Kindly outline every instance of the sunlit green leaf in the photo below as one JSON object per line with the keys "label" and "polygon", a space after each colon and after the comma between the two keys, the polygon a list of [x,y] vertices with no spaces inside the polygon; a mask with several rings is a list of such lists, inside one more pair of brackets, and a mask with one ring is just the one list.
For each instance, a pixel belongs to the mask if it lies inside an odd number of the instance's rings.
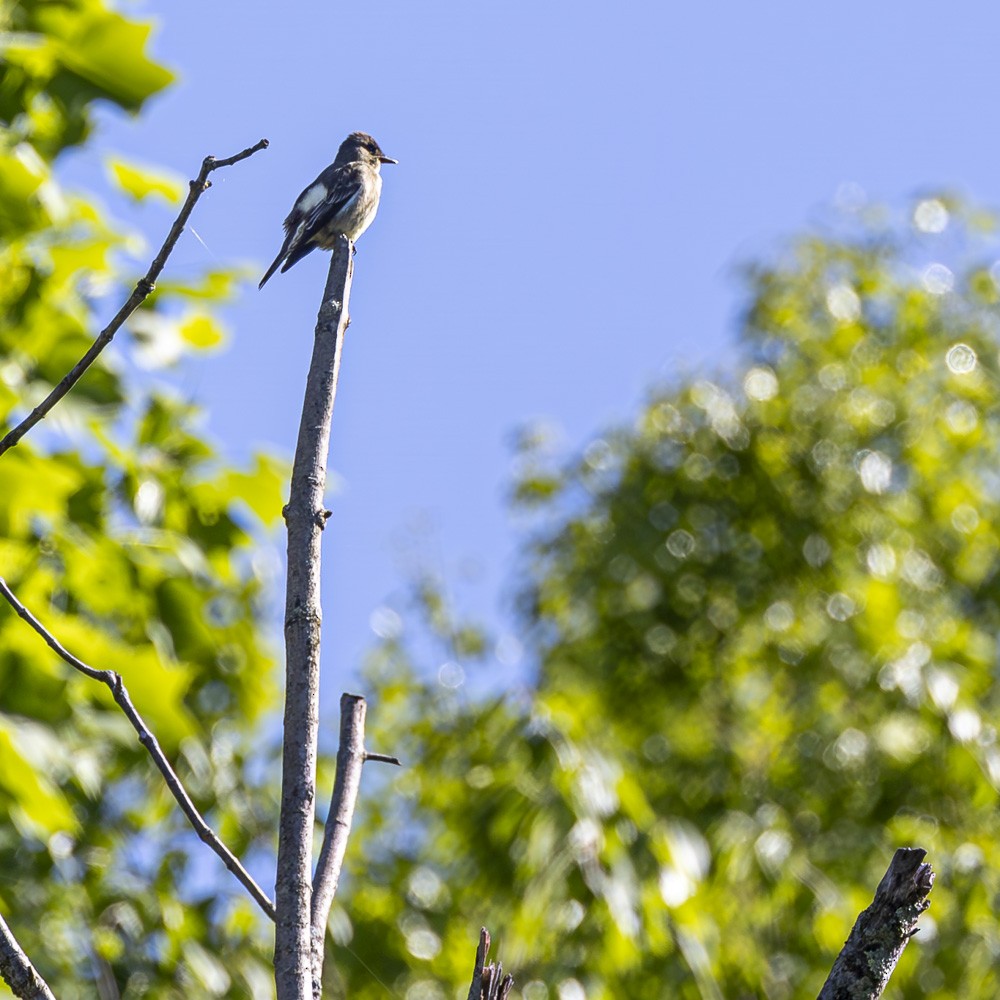
{"label": "sunlit green leaf", "polygon": [[156,196],[169,203],[178,203],[184,195],[184,181],[175,175],[153,167],[138,165],[116,157],[109,157],[106,162],[109,171],[116,184],[126,193],[137,201],[142,201],[152,196]]}
{"label": "sunlit green leaf", "polygon": [[75,9],[54,4],[44,5],[39,12],[39,21],[44,31],[59,42],[59,60],[69,73],[92,86],[95,94],[115,101],[130,110],[137,110],[147,98],[166,87],[174,79],[171,73],[148,58],[145,51],[152,28],[151,24],[132,21],[95,3],[80,4]]}
{"label": "sunlit green leaf", "polygon": [[205,313],[192,313],[182,320],[179,327],[180,334],[185,341],[199,349],[207,349],[217,347],[225,341],[225,334],[218,320],[214,317]]}

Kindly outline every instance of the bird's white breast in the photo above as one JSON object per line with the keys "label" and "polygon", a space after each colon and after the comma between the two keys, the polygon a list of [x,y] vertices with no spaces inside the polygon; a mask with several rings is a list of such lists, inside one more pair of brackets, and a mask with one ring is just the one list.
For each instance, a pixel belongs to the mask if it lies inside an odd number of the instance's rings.
{"label": "bird's white breast", "polygon": [[340,216],[341,222],[338,229],[353,241],[358,239],[371,224],[376,215],[381,191],[382,181],[379,174],[374,172],[366,175],[364,184],[346,206]]}

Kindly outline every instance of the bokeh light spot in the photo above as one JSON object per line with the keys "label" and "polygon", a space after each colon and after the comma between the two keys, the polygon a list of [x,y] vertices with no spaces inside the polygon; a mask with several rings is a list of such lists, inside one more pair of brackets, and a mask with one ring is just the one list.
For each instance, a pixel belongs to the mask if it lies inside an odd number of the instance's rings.
{"label": "bokeh light spot", "polygon": [[843,769],[849,769],[857,767],[864,761],[869,749],[869,739],[866,734],[855,728],[848,728],[843,731],[833,745],[833,760],[836,766]]}
{"label": "bokeh light spot", "polygon": [[959,685],[955,678],[948,672],[942,669],[933,669],[928,672],[926,680],[926,686],[931,699],[938,708],[944,711],[950,710],[956,702],[959,692]]}
{"label": "bokeh light spot", "polygon": [[665,866],[660,870],[659,883],[659,889],[661,897],[666,904],[673,907],[683,904],[695,891],[696,885],[692,879],[684,873],[671,866]]}
{"label": "bokeh light spot", "polygon": [[860,454],[860,459],[857,466],[859,475],[863,486],[868,493],[881,494],[887,491],[891,483],[892,471],[892,463],[888,456],[878,451],[867,451]]}
{"label": "bokeh light spot", "polygon": [[973,371],[977,364],[977,356],[975,351],[969,346],[963,343],[956,343],[947,351],[946,360],[949,369],[956,374],[967,374]]}
{"label": "bokeh light spot", "polygon": [[924,199],[917,204],[914,211],[914,224],[918,230],[927,233],[940,233],[947,227],[949,220],[949,212],[943,203],[938,199]]}
{"label": "bokeh light spot", "polygon": [[785,601],[778,601],[768,607],[764,614],[764,622],[769,629],[778,632],[787,631],[795,622],[794,612],[791,605]]}
{"label": "bokeh light spot", "polygon": [[440,903],[447,896],[443,882],[436,872],[426,866],[419,866],[411,874],[408,880],[407,898],[412,905],[422,909],[428,909]]}
{"label": "bokeh light spot", "polygon": [[416,959],[429,960],[436,958],[441,949],[441,940],[430,928],[422,927],[413,930],[406,934],[405,939],[407,949]]}
{"label": "bokeh light spot", "polygon": [[524,985],[522,992],[523,1000],[548,1000],[549,994],[546,984],[540,980],[533,980]]}
{"label": "bokeh light spot", "polygon": [[977,427],[979,420],[979,415],[975,405],[963,400],[956,400],[947,407],[946,414],[946,420],[951,430],[956,434],[965,435],[972,433]]}
{"label": "bokeh light spot", "polygon": [[810,566],[814,568],[819,568],[825,564],[831,555],[831,547],[822,536],[817,534],[811,534],[803,544],[803,554]]}
{"label": "bokeh light spot", "polygon": [[761,401],[766,401],[777,395],[779,387],[777,377],[769,367],[759,366],[750,369],[744,378],[743,387],[746,394],[749,398]]}
{"label": "bokeh light spot", "polygon": [[405,1000],[446,1000],[446,995],[440,985],[432,980],[419,980],[409,986],[405,994]]}
{"label": "bokeh light spot", "polygon": [[558,1000],[586,1000],[586,995],[582,985],[575,979],[567,979],[560,982],[557,991]]}
{"label": "bokeh light spot", "polygon": [[982,721],[978,713],[969,708],[955,710],[948,719],[948,727],[953,736],[960,742],[970,742],[978,737],[982,729]]}
{"label": "bokeh light spot", "polygon": [[975,508],[968,504],[961,504],[954,509],[951,515],[951,522],[953,527],[958,531],[964,534],[970,534],[977,528],[980,522],[980,517],[978,512]]}
{"label": "bokeh light spot", "polygon": [[861,311],[861,302],[855,290],[849,285],[845,283],[841,283],[832,287],[828,292],[826,298],[827,307],[833,317],[839,321],[847,323],[855,321],[859,318]]}
{"label": "bokeh light spot", "polygon": [[402,630],[402,621],[400,615],[391,608],[382,606],[375,609],[371,614],[369,621],[371,629],[379,638],[388,640],[397,639]]}
{"label": "bokeh light spot", "polygon": [[754,846],[758,859],[766,870],[773,874],[777,873],[791,852],[792,846],[791,838],[786,832],[778,830],[767,830],[759,836]]}
{"label": "bokeh light spot", "polygon": [[448,661],[440,666],[438,673],[438,679],[440,684],[445,687],[451,689],[456,689],[462,686],[465,681],[465,672],[462,666],[456,662],[452,661]]}
{"label": "bokeh light spot", "polygon": [[683,529],[678,529],[670,534],[666,542],[666,546],[669,552],[678,559],[686,559],[693,551],[695,547],[695,539],[689,532]]}
{"label": "bokeh light spot", "polygon": [[954,287],[955,277],[953,272],[943,264],[935,263],[928,266],[924,271],[922,278],[923,285],[928,292],[934,295],[942,295],[951,291]]}
{"label": "bokeh light spot", "polygon": [[896,557],[892,546],[884,543],[878,543],[869,547],[866,556],[866,563],[870,573],[880,579],[887,579],[892,575],[896,567]]}
{"label": "bokeh light spot", "polygon": [[856,610],[856,606],[853,600],[846,594],[839,592],[830,596],[826,606],[827,614],[836,621],[841,622],[846,621],[853,616]]}
{"label": "bokeh light spot", "polygon": [[983,865],[985,858],[983,850],[977,845],[969,841],[959,846],[954,853],[954,864],[958,870],[966,873],[979,868]]}

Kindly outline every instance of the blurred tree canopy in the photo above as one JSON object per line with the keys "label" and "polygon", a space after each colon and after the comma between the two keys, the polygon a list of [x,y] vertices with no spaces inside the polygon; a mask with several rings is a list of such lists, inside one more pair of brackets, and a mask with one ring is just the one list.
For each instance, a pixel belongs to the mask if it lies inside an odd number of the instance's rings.
{"label": "blurred tree canopy", "polygon": [[[961,997],[997,995],[997,790],[1000,785],[997,660],[1000,547],[1000,381],[998,377],[998,280],[991,217],[930,196],[901,221],[872,208],[796,243],[772,263],[748,269],[741,364],[654,392],[632,425],[593,439],[573,461],[559,460],[526,434],[515,504],[534,521],[522,559],[521,621],[533,678],[526,694],[483,705],[461,696],[454,665],[442,671],[443,684],[421,683],[443,659],[468,664],[477,654],[468,629],[457,626],[432,583],[425,591],[423,622],[390,622],[371,669],[378,746],[392,746],[410,765],[388,798],[363,797],[367,821],[356,834],[354,891],[345,903],[367,963],[380,962],[401,996],[429,1000],[452,995],[433,984],[478,923],[490,924],[526,1000],[629,997],[778,998],[814,995],[897,846],[922,845],[939,873],[928,914],[889,986],[893,997]],[[346,994],[373,998],[383,994],[361,972]],[[427,631],[444,642],[442,657],[428,660]],[[377,929],[391,915],[402,940]]]}
{"label": "blurred tree canopy", "polygon": [[[997,676],[1000,428],[994,220],[943,197],[923,197],[903,221],[865,209],[749,272],[740,350],[720,373],[656,390],[631,425],[593,439],[574,460],[554,458],[540,437],[524,436],[515,504],[531,525],[521,558],[520,634],[533,673],[517,692],[483,701],[464,692],[461,674],[497,669],[489,636],[455,617],[434,580],[420,588],[417,612],[384,611],[368,671],[370,743],[407,761],[399,777],[366,777],[344,885],[331,919],[335,961],[327,964],[329,996],[444,1000],[465,980],[478,926],[488,924],[525,1000],[603,1000],[610,997],[781,998],[814,994],[897,845],[922,845],[939,873],[930,908],[889,987],[895,997],[994,996],[997,986]],[[66,644],[97,666],[118,669],[209,820],[269,885],[276,820],[275,767],[258,759],[264,711],[276,702],[261,529],[280,512],[283,469],[264,455],[248,470],[231,469],[199,432],[196,408],[110,350],[45,424],[0,460],[0,573]],[[271,997],[270,930],[240,889],[198,845],[105,690],[68,671],[14,615],[0,611],[0,910],[60,998],[134,997]],[[56,176],[60,153],[89,140],[97,101],[135,113],[171,79],[145,52],[149,27],[94,0],[23,0],[0,6],[0,421],[10,426],[80,356],[135,274],[132,242],[94,198],[65,190]],[[237,273],[219,269],[186,283],[165,280],[129,326],[128,352],[152,366],[222,340],[213,308],[233,292]],[[176,198],[182,187],[161,172],[113,159],[109,175],[129,196]]]}
{"label": "blurred tree canopy", "polygon": [[[157,374],[136,370],[134,357],[148,370],[222,339],[212,307],[232,293],[238,273],[220,269],[183,284],[166,279],[129,324],[126,350],[109,349],[47,421],[0,460],[0,574],[68,647],[96,666],[118,671],[196,800],[236,853],[253,858],[255,849],[273,850],[273,803],[243,773],[251,757],[247,735],[277,700],[264,582],[268,563],[258,546],[260,519],[280,516],[283,469],[264,455],[248,471],[229,468],[202,435],[196,408],[172,392]],[[240,888],[192,836],[158,774],[105,689],[68,669],[7,609],[0,616],[0,908],[59,998],[117,997],[106,985],[113,975],[123,997],[271,996],[268,929]],[[70,369],[149,263],[135,233],[124,233],[95,198],[64,189],[56,172],[61,154],[88,141],[98,105],[135,112],[173,78],[145,52],[150,26],[114,11],[102,0],[24,0],[0,5],[0,411],[0,428],[9,428]],[[112,181],[136,200],[154,193],[172,202],[187,188],[176,179],[117,160],[109,164]]]}

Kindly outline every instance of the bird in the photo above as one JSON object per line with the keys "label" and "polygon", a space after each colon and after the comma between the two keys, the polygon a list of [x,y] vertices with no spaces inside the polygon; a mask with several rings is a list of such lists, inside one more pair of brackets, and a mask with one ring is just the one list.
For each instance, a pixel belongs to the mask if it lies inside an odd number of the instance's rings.
{"label": "bird", "polygon": [[341,144],[334,160],[298,197],[284,222],[285,238],[280,250],[257,286],[261,289],[280,265],[282,274],[316,248],[332,249],[341,234],[354,243],[372,223],[378,208],[382,185],[380,169],[382,163],[395,164],[399,162],[385,155],[374,138],[364,132],[352,132]]}

